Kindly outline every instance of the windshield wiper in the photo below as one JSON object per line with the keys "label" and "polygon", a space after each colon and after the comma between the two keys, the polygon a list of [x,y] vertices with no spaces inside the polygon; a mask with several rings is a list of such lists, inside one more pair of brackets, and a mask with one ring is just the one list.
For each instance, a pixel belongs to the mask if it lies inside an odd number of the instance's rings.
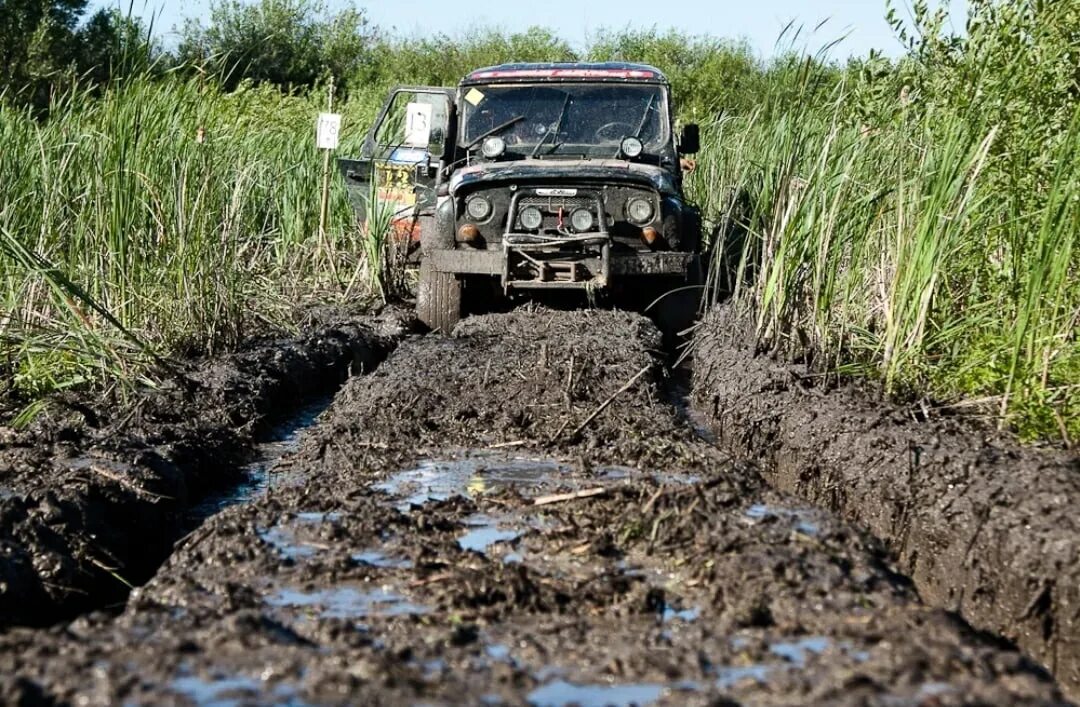
{"label": "windshield wiper", "polygon": [[557,141],[559,133],[561,129],[561,125],[567,113],[567,109],[570,102],[570,94],[567,93],[562,107],[553,131],[544,134],[541,139],[534,148],[530,156],[535,158],[541,148],[545,143],[549,134],[554,134],[556,142],[553,143],[552,152],[560,146]]}
{"label": "windshield wiper", "polygon": [[466,145],[465,149],[468,150],[473,148],[485,139],[502,131],[525,119],[525,115],[518,115],[503,123],[494,127],[478,136]]}

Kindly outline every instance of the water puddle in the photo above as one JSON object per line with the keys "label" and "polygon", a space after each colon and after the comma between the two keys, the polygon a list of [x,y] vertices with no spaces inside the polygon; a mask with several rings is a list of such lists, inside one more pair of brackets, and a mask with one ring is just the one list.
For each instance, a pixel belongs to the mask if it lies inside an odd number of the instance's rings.
{"label": "water puddle", "polygon": [[578,685],[560,679],[546,684],[527,694],[526,701],[534,707],[568,707],[572,705],[580,707],[629,707],[633,705],[644,705],[658,701],[663,695],[665,686],[653,684]]}
{"label": "water puddle", "polygon": [[247,703],[261,692],[261,681],[244,677],[220,677],[207,680],[196,676],[185,676],[174,679],[170,684],[171,690],[186,697],[200,707],[222,707]]}
{"label": "water puddle", "polygon": [[558,485],[561,477],[571,473],[570,467],[555,461],[516,457],[512,458],[479,456],[456,460],[424,460],[414,468],[395,473],[374,488],[399,499],[398,510],[404,512],[415,506],[421,506],[429,502],[446,500],[455,496],[474,497],[508,488],[517,488],[521,493],[536,492]]}
{"label": "water puddle", "polygon": [[769,650],[772,654],[782,658],[797,668],[804,668],[810,655],[822,655],[832,644],[831,638],[820,636],[814,636],[790,641],[773,643],[769,646]]}
{"label": "water puddle", "polygon": [[687,424],[698,438],[705,442],[713,445],[717,444],[717,438],[710,426],[707,417],[694,409],[690,402],[692,376],[688,365],[684,364],[672,370],[670,379],[666,389],[666,396],[669,403],[673,406],[678,417]]}
{"label": "water puddle", "polygon": [[670,606],[665,606],[661,616],[663,623],[668,623],[674,621],[681,621],[687,623],[691,623],[699,619],[701,612],[698,607],[693,607],[686,609],[678,610]]}
{"label": "water puddle", "polygon": [[688,485],[700,482],[700,477],[694,475],[644,471],[630,467],[618,466],[597,467],[589,474],[574,473],[573,467],[552,459],[516,457],[480,452],[460,459],[427,459],[419,462],[415,467],[394,473],[373,488],[397,499],[396,509],[404,513],[415,507],[456,497],[474,498],[511,488],[527,498],[550,493],[580,490],[600,485],[650,478],[662,484]]}
{"label": "water puddle", "polygon": [[337,512],[303,512],[297,514],[291,521],[278,524],[270,528],[258,530],[258,537],[273,547],[283,559],[296,561],[313,557],[320,551],[327,549],[326,545],[316,539],[306,538],[301,536],[319,532],[317,527],[324,523],[335,523],[341,520],[341,514]]}
{"label": "water puddle", "polygon": [[314,557],[322,547],[296,540],[294,531],[286,527],[277,526],[266,530],[258,531],[258,537],[273,547],[283,559],[287,559],[295,561]]}
{"label": "water puddle", "polygon": [[750,681],[760,684],[765,684],[773,667],[760,664],[753,664],[744,666],[721,666],[714,669],[715,683],[718,689],[726,691]]}
{"label": "water puddle", "polygon": [[283,456],[297,449],[302,432],[313,425],[320,414],[328,408],[333,399],[333,395],[326,395],[315,399],[301,408],[293,415],[276,425],[267,435],[266,440],[255,445],[253,460],[242,468],[243,481],[224,491],[208,496],[188,511],[188,526],[195,527],[209,517],[231,506],[248,501],[259,496],[272,486],[274,467]]}
{"label": "water puddle", "polygon": [[362,564],[372,567],[384,569],[411,569],[414,565],[409,559],[395,557],[378,550],[366,550],[351,555],[351,559],[358,564]]}
{"label": "water puddle", "polygon": [[324,618],[339,618],[344,619],[374,617],[388,617],[425,614],[429,612],[428,607],[408,601],[407,598],[385,587],[377,587],[371,588],[343,586],[309,591],[290,588],[282,589],[265,600],[272,606],[296,609],[308,609]]}
{"label": "water puddle", "polygon": [[267,696],[264,692],[266,685],[260,680],[242,676],[217,676],[207,679],[192,675],[184,675],[174,679],[169,685],[171,690],[183,696],[198,707],[230,707],[260,703],[269,703],[286,707],[300,707],[307,704],[298,698],[298,690],[295,686],[284,683],[276,685]]}
{"label": "water puddle", "polygon": [[503,542],[510,542],[520,538],[523,533],[522,530],[508,527],[506,522],[483,514],[475,514],[465,519],[465,524],[469,529],[463,536],[458,539],[458,544],[463,550],[481,553],[486,553],[491,546]]}
{"label": "water puddle", "polygon": [[759,521],[767,519],[776,519],[790,521],[795,531],[807,536],[816,537],[821,533],[820,522],[822,515],[819,511],[811,509],[799,509],[782,507],[764,504],[756,504],[749,507],[745,512],[745,516],[752,521]]}

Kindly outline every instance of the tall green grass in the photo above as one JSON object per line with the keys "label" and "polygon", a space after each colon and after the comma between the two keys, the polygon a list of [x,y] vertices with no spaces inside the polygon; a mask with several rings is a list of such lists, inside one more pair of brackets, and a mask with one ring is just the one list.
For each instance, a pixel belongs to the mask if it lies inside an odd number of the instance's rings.
{"label": "tall green grass", "polygon": [[[875,125],[861,122],[851,107],[858,99],[854,87],[842,82],[828,101],[768,102],[755,114],[719,121],[709,127],[692,188],[717,228],[714,282],[727,282],[736,299],[756,311],[760,338],[769,346],[815,355],[821,368],[878,376],[890,392],[978,410],[1030,437],[1077,439],[1080,434],[1080,347],[1075,330],[1080,316],[1080,258],[1075,244],[1080,226],[1080,109],[1072,108],[1071,126],[1050,144],[1025,144],[973,108],[936,104],[914,106],[893,95],[898,114]],[[1005,186],[1018,151],[1037,154],[1054,167],[1019,200]]]}
{"label": "tall green grass", "polygon": [[320,96],[290,97],[273,90],[244,87],[230,94],[200,79],[155,81],[136,79],[106,91],[99,99],[75,92],[55,102],[48,120],[40,123],[29,114],[0,106],[0,181],[4,197],[0,204],[0,344],[12,369],[11,384],[28,396],[89,383],[132,382],[176,352],[215,351],[232,346],[254,329],[288,322],[288,312],[308,295],[332,296],[345,290],[344,273],[352,273],[363,256],[339,180],[334,180],[329,242],[320,244],[317,234],[322,161],[314,145],[314,118],[320,107]]}

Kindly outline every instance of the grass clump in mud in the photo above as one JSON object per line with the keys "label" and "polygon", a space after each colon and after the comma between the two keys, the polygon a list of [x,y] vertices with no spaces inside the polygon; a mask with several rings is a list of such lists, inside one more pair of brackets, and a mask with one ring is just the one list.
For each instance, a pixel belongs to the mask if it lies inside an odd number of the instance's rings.
{"label": "grass clump in mud", "polygon": [[894,64],[875,56],[857,63],[838,80],[811,61],[793,69],[787,84],[800,87],[802,100],[775,92],[752,114],[724,118],[711,126],[693,185],[720,233],[717,275],[734,277],[725,284],[756,309],[758,333],[767,346],[817,352],[825,367],[877,375],[890,392],[914,392],[978,408],[1028,436],[1074,440],[1080,437],[1080,345],[1075,334],[1080,311],[1080,248],[1080,113],[1074,100],[1080,79],[1074,70],[1080,47],[1080,13],[1072,4],[973,2],[965,38],[943,35],[945,17],[916,2],[914,29],[895,24],[910,53]]}

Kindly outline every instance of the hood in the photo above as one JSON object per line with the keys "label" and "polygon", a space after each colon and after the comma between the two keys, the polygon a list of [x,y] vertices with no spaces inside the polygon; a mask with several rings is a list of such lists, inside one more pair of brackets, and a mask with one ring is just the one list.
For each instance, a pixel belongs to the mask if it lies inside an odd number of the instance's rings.
{"label": "hood", "polygon": [[653,165],[640,164],[617,159],[593,159],[571,160],[529,159],[524,160],[475,164],[455,171],[449,182],[450,193],[455,195],[464,189],[482,184],[489,185],[501,183],[545,182],[602,182],[631,183],[653,188],[663,195],[677,195],[675,180],[669,171]]}

